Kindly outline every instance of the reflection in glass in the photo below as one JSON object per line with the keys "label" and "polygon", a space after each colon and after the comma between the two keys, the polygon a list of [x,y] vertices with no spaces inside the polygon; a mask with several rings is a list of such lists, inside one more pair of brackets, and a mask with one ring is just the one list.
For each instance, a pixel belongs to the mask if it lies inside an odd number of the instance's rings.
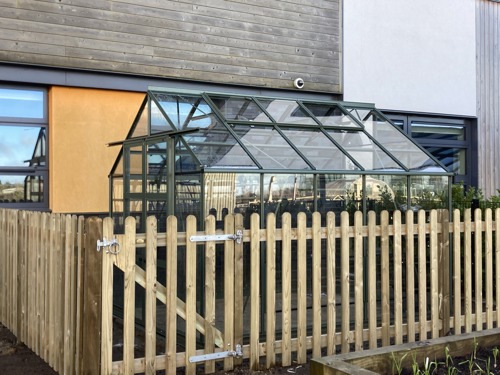
{"label": "reflection in glass", "polygon": [[15,126],[4,125],[0,124],[0,166],[5,166],[9,167],[18,166],[40,166],[46,164],[46,138],[45,127]]}
{"label": "reflection in glass", "polygon": [[445,176],[427,176],[419,175],[419,176],[410,176],[411,205],[417,209],[422,209],[426,210],[442,208],[446,208],[448,203],[448,178]]}
{"label": "reflection in glass", "polygon": [[411,134],[413,138],[422,138],[426,140],[433,139],[437,140],[456,141],[465,141],[465,125],[444,124],[438,123],[440,124],[429,123],[411,122]]}
{"label": "reflection in glass", "polygon": [[359,169],[343,152],[339,150],[335,144],[323,133],[320,131],[289,129],[283,129],[284,134],[314,166],[318,170],[337,170],[341,171],[346,170],[354,170]]}
{"label": "reflection in glass", "polygon": [[311,169],[307,164],[287,142],[274,128],[270,127],[257,126],[253,127],[244,125],[236,125],[234,128],[235,133],[238,135],[243,143],[263,168],[272,169]]}
{"label": "reflection in glass", "polygon": [[0,88],[0,117],[33,119],[43,119],[45,115],[44,111],[45,107],[44,102],[44,91],[38,90],[12,89]]}
{"label": "reflection in glass", "polygon": [[128,162],[129,184],[129,192],[134,193],[142,193],[142,173],[143,169],[142,146],[135,146],[128,149]]}
{"label": "reflection in glass", "polygon": [[314,212],[314,175],[310,174],[264,174],[264,213],[273,212],[280,217],[284,212],[289,212],[295,215],[301,212]]}
{"label": "reflection in glass", "polygon": [[0,203],[39,203],[44,202],[44,176],[35,174],[33,175],[0,175]]}
{"label": "reflection in glass", "polygon": [[169,123],[154,101],[151,101],[151,113],[150,115],[151,129],[150,133],[153,134],[154,133],[166,131],[170,131],[174,130]]}
{"label": "reflection in glass", "polygon": [[466,150],[461,148],[439,147],[429,147],[431,146],[425,148],[446,167],[448,171],[463,175],[467,173],[466,168]]}
{"label": "reflection in glass", "polygon": [[338,213],[345,210],[356,210],[361,209],[362,201],[360,182],[361,176],[356,175],[332,174],[318,175],[318,204],[317,202],[318,211],[324,214],[330,211]]}
{"label": "reflection in glass", "polygon": [[[193,175],[175,175],[175,205],[174,210],[177,217],[183,219],[178,221],[179,228],[182,228],[185,222],[185,218],[189,215],[193,215],[201,219],[201,212],[202,208],[201,203],[201,177],[198,173]],[[209,213],[205,213],[206,216]]]}
{"label": "reflection in glass", "polygon": [[155,143],[151,143],[147,145],[147,184],[146,188],[148,193],[167,193],[167,142],[157,142]]}
{"label": "reflection in glass", "polygon": [[196,96],[175,95],[164,93],[155,93],[154,95],[171,122],[177,130],[190,129],[198,127],[203,128],[209,127],[215,120],[211,109],[202,97]]}
{"label": "reflection in glass", "polygon": [[329,130],[328,134],[339,143],[340,146],[346,150],[351,157],[355,160],[366,170],[380,170],[384,169],[403,170],[395,161],[368,137],[365,133],[357,131],[351,131]]}
{"label": "reflection in glass", "polygon": [[207,167],[254,168],[258,168],[245,151],[241,147],[231,133],[219,122],[217,121],[212,124],[210,128],[205,129],[201,129],[197,132],[186,134],[183,137],[193,153],[198,159],[203,166]]}
{"label": "reflection in glass", "polygon": [[322,125],[327,126],[338,126],[347,127],[360,128],[359,124],[358,124],[351,118],[347,115],[337,106],[333,104],[313,103],[303,103],[306,108],[320,121]]}
{"label": "reflection in glass", "polygon": [[258,100],[261,104],[271,116],[277,123],[297,124],[308,125],[317,125],[313,118],[310,117],[299,105],[296,101],[289,100],[271,99],[259,99]]}
{"label": "reflection in glass", "polygon": [[242,121],[267,122],[272,122],[269,118],[256,103],[255,101],[250,98],[242,97],[221,97],[211,96],[212,100],[227,121],[233,120]]}
{"label": "reflection in glass", "polygon": [[397,209],[404,211],[408,210],[407,203],[407,176],[387,175],[378,175],[376,176],[366,176],[366,187],[367,209],[379,212],[383,210],[393,211]]}
{"label": "reflection in glass", "polygon": [[446,172],[414,143],[390,123],[386,121],[375,113],[371,112],[363,121],[366,131],[382,145],[386,149],[391,153],[404,165],[410,170],[424,170],[434,172]]}

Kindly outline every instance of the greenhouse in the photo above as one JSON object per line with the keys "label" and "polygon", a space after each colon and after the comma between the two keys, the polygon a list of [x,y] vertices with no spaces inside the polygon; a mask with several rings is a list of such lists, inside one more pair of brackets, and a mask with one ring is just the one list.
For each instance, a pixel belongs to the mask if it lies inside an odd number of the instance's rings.
{"label": "greenhouse", "polygon": [[212,214],[220,224],[227,213],[241,213],[247,222],[253,212],[259,213],[263,224],[267,213],[282,214],[289,211],[294,218],[300,211],[309,214],[316,211],[322,213],[361,210],[366,214],[369,210],[412,210],[449,207],[451,173],[436,159],[402,132],[371,104],[355,103],[200,92],[177,92],[161,88],[150,88],[125,140],[110,143],[122,148],[110,174],[110,211],[118,227],[123,226],[123,217],[132,216],[137,218],[138,230],[142,231],[147,216],[156,215],[159,230],[164,229],[166,216],[176,215],[181,226],[186,215],[196,215],[201,230],[205,216]]}

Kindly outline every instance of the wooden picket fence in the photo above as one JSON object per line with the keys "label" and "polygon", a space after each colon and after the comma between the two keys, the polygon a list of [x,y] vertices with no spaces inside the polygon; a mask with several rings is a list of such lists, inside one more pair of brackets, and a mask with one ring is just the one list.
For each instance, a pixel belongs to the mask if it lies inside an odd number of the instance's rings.
{"label": "wooden picket fence", "polygon": [[[301,213],[295,219],[285,213],[278,222],[274,214],[267,215],[264,230],[256,213],[251,216],[249,228],[244,228],[242,215],[226,215],[223,229],[218,229],[214,217],[206,218],[204,232],[197,231],[196,219],[188,216],[183,234],[178,232],[177,218],[168,217],[166,233],[157,233],[157,219],[148,217],[145,234],[135,232],[136,223],[133,217],[126,218],[124,234],[113,234],[113,219],[87,219],[65,216],[0,209],[0,321],[61,374],[99,373],[104,374],[138,373],[155,374],[157,370],[213,373],[219,369],[230,370],[240,365],[254,369],[305,363],[309,358],[426,339],[499,326],[500,270],[500,220],[494,220],[491,209],[471,211],[453,211],[450,221],[447,211],[382,213],[379,217],[370,211],[365,224],[359,211],[351,219],[348,213],[322,215]],[[96,244],[105,238],[115,244],[96,251]],[[215,237],[240,232],[234,239]],[[225,352],[238,353],[242,356],[223,356]],[[500,208],[494,216],[500,219]]]}
{"label": "wooden picket fence", "polygon": [[67,215],[52,215],[45,213],[0,209],[0,322],[10,329],[20,341],[24,343],[60,373],[75,374],[80,347],[81,331],[82,299],[81,277],[78,268],[81,264],[82,248],[83,218]]}

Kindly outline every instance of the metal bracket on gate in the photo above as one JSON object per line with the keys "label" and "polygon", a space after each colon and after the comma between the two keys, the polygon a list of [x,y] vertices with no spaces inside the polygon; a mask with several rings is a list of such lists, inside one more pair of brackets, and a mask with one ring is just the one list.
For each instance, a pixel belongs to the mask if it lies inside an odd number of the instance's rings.
{"label": "metal bracket on gate", "polygon": [[116,241],[118,240],[114,239],[108,242],[106,238],[103,238],[103,241],[97,240],[97,252],[101,252],[99,251],[104,247],[106,247],[106,253],[117,254],[120,252],[120,244]]}
{"label": "metal bracket on gate", "polygon": [[227,351],[196,356],[192,356],[189,358],[189,362],[192,363],[201,362],[211,360],[226,358],[232,357],[236,358],[240,358],[243,356],[242,347],[241,345],[237,344],[236,346],[236,350],[234,351]]}
{"label": "metal bracket on gate", "polygon": [[243,231],[241,230],[237,230],[236,234],[211,235],[190,236],[190,241],[193,242],[198,242],[215,241],[230,240],[234,240],[239,244],[240,244],[243,238]]}

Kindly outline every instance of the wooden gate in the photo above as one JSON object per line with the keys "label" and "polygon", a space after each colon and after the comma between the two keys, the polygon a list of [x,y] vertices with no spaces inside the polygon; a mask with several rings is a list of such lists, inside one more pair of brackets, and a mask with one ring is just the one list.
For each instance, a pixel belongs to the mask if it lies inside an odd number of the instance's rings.
{"label": "wooden gate", "polygon": [[[241,319],[239,327],[235,327],[235,316],[238,312],[235,301],[244,297],[235,295],[235,285],[242,280],[241,271],[235,267],[235,254],[241,254],[242,245],[231,239],[221,241],[211,236],[216,232],[215,218],[209,217],[206,221],[205,232],[197,234],[195,217],[188,217],[186,224],[186,233],[178,234],[176,217],[168,217],[166,234],[158,234],[154,216],[147,219],[146,234],[136,234],[136,220],[129,216],[125,222],[125,233],[118,235],[113,234],[113,220],[107,217],[103,224],[103,240],[98,242],[98,251],[103,251],[102,294],[102,358],[101,373],[139,373],[154,374],[156,370],[164,370],[168,373],[174,373],[178,367],[186,367],[186,373],[195,373],[197,362],[214,356],[223,358],[223,368],[228,370],[234,367],[236,345],[242,343],[242,337],[236,337],[235,332],[243,332]],[[123,272],[123,303],[122,307],[123,347],[123,358],[113,358],[117,340],[117,326],[113,311],[117,304],[112,293],[118,289],[115,282]],[[234,233],[241,224],[236,224],[234,216],[229,215],[225,221],[225,231]],[[216,261],[224,264],[223,280],[216,280]],[[209,359],[204,364],[206,373],[215,372],[215,360]],[[216,300],[216,285],[219,281],[223,283],[223,297]],[[223,261],[216,258],[216,243],[223,247]],[[191,236],[210,236],[200,243],[190,240]],[[158,344],[158,332],[164,332],[164,343]],[[165,269],[165,279],[161,282],[158,273]],[[138,325],[144,329],[143,335],[136,335]],[[158,255],[165,261],[164,268],[158,263]],[[144,293],[136,291],[136,284],[144,289]],[[144,254],[144,259],[136,259],[136,254]],[[137,337],[144,337],[137,343]],[[137,319],[142,314],[143,319]]]}

